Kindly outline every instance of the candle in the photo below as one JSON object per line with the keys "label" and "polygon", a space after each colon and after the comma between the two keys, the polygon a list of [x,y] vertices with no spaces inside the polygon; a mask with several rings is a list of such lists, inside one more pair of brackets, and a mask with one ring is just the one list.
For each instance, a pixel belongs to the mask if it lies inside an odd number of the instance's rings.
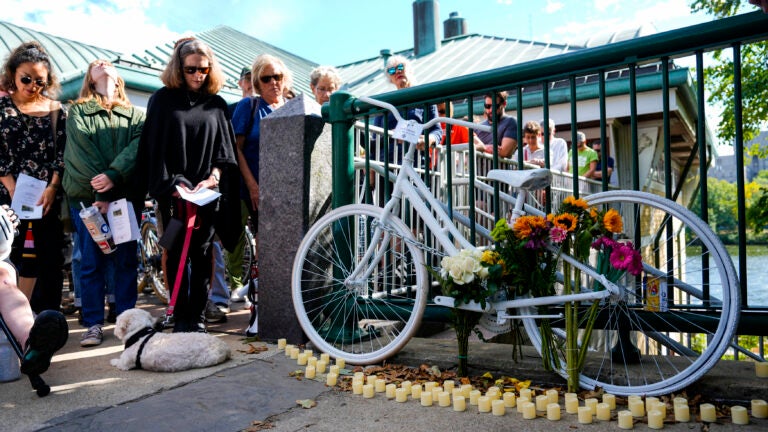
{"label": "candle", "polygon": [[363,394],[363,382],[356,380],[353,379],[352,387],[353,391],[353,394],[358,395]]}
{"label": "candle", "polygon": [[585,407],[589,407],[592,412],[593,416],[597,414],[597,408],[598,400],[595,398],[588,398],[584,400],[584,405]]}
{"label": "candle", "polygon": [[386,380],[382,379],[375,379],[374,382],[374,388],[377,393],[385,392],[386,388]]}
{"label": "candle", "polygon": [[402,403],[407,401],[408,400],[409,390],[408,390],[404,388],[399,388],[395,390],[395,393],[396,401]]}
{"label": "candle", "polygon": [[768,378],[768,362],[756,362],[755,365],[756,376],[762,378]]}
{"label": "candle", "polygon": [[365,382],[361,379],[357,377],[353,377],[352,379],[352,383],[353,385],[357,383],[361,385],[361,386],[365,384]]}
{"label": "candle", "polygon": [[292,350],[294,346],[292,344],[288,344],[285,346],[284,353],[285,356],[290,358]]}
{"label": "candle", "polygon": [[298,357],[299,353],[299,349],[295,347],[294,346],[291,350],[290,358],[296,360]]}
{"label": "candle", "polygon": [[752,416],[756,418],[768,418],[768,403],[764,400],[755,399],[751,401]]}
{"label": "candle", "polygon": [[549,403],[553,403],[557,404],[558,403],[559,395],[558,391],[554,389],[549,389],[551,390],[547,390],[545,394],[547,395]]}
{"label": "candle", "polygon": [[432,406],[432,395],[431,391],[423,391],[420,397],[420,401],[422,406]]}
{"label": "candle", "polygon": [[433,399],[434,401],[438,401],[438,394],[444,391],[442,387],[438,386],[436,386],[432,388],[431,391],[433,395]]}
{"label": "candle", "polygon": [[451,391],[452,397],[459,396],[463,396],[463,393],[461,389],[459,388],[455,388]]}
{"label": "candle", "polygon": [[581,424],[588,424],[592,423],[593,417],[592,410],[589,406],[578,407],[578,422]]}
{"label": "candle", "polygon": [[663,429],[663,421],[664,417],[662,415],[661,411],[657,410],[658,409],[654,409],[650,411],[649,410],[647,418],[648,422],[648,427],[652,429]]}
{"label": "candle", "polygon": [[400,385],[401,388],[406,390],[407,394],[411,392],[412,383],[409,381],[403,381]]}
{"label": "candle", "polygon": [[487,396],[493,400],[496,399],[500,399],[500,392],[499,388],[494,386],[495,387],[491,387],[487,390],[486,395]]}
{"label": "candle", "polygon": [[521,403],[522,407],[522,411],[523,417],[525,419],[535,419],[536,417],[536,409],[535,404],[529,401],[528,401]]}
{"label": "candle", "polygon": [[487,412],[491,412],[491,399],[487,396],[481,396],[479,397],[478,398],[478,408],[479,412],[483,413]]}
{"label": "candle", "polygon": [[334,373],[338,375],[340,370],[339,366],[337,365],[331,365],[327,368],[329,369],[329,373]]}
{"label": "candle", "polygon": [[610,405],[607,403],[604,402],[596,404],[596,419],[604,421],[611,421],[611,412]]}
{"label": "candle", "polygon": [[675,405],[680,404],[686,404],[687,406],[688,402],[687,399],[682,397],[676,397],[672,400]]}
{"label": "candle", "polygon": [[466,401],[464,396],[462,395],[456,395],[458,396],[453,396],[453,410],[458,412],[462,412],[466,410]]}
{"label": "candle", "polygon": [[317,361],[315,366],[318,373],[326,373],[327,361],[321,359]]}
{"label": "candle", "polygon": [[277,349],[279,350],[283,350],[286,348],[286,344],[287,342],[285,338],[281,338],[277,340]]}
{"label": "candle", "polygon": [[505,392],[503,396],[503,400],[507,408],[512,408],[516,407],[516,397],[514,393],[515,392]]}
{"label": "candle", "polygon": [[743,425],[749,424],[749,418],[748,413],[746,408],[742,406],[732,406],[731,409],[732,424]]}
{"label": "candle", "polygon": [[569,398],[578,397],[577,393],[570,393],[568,392],[564,394],[564,398]]}
{"label": "candle", "polygon": [[663,418],[666,418],[667,414],[667,407],[665,403],[660,401],[658,401],[653,404],[653,409],[657,410],[661,412]]}
{"label": "candle", "polygon": [[470,405],[474,406],[478,405],[478,400],[481,396],[481,392],[478,390],[473,390],[469,392],[469,397]]}
{"label": "candle", "polygon": [[674,403],[674,414],[676,422],[690,422],[690,411],[689,407],[686,402],[685,404],[681,403]]}
{"label": "candle", "polygon": [[321,353],[320,358],[320,360],[322,360],[326,362],[326,364],[330,363],[330,357],[328,353]]}
{"label": "candle", "polygon": [[619,412],[618,413],[618,418],[619,428],[627,430],[629,429],[633,429],[633,416],[630,410],[624,410]]}
{"label": "candle", "polygon": [[628,404],[633,401],[642,401],[642,398],[639,396],[635,395],[631,395],[627,397],[628,403]]}
{"label": "candle", "polygon": [[539,395],[535,397],[535,401],[536,409],[537,411],[546,412],[548,403],[549,403],[549,397],[546,395]]}
{"label": "candle", "polygon": [[606,393],[602,397],[602,401],[603,403],[607,403],[609,406],[610,410],[615,410],[616,408],[616,400],[615,395]]}
{"label": "candle", "polygon": [[307,365],[316,367],[318,359],[314,356],[309,356],[311,357],[307,357]]}
{"label": "candle", "polygon": [[570,414],[576,414],[578,413],[579,403],[578,399],[576,395],[570,396],[566,395],[565,402],[566,412]]}
{"label": "candle", "polygon": [[416,384],[418,385],[412,385],[411,388],[411,394],[414,399],[419,399],[421,396],[422,392],[422,388],[421,384]]}
{"label": "candle", "polygon": [[645,414],[645,406],[642,400],[636,399],[629,401],[629,408],[632,413],[633,417],[643,417]]}
{"label": "candle", "polygon": [[[517,404],[517,412],[520,413],[524,413],[524,404],[527,402],[531,402],[529,398],[522,396],[521,395],[518,399]],[[533,404],[534,408],[535,410],[535,404]]]}
{"label": "candle", "polygon": [[452,391],[455,387],[455,381],[451,380],[447,380],[443,382],[443,387],[446,392],[451,393],[452,393]]}
{"label": "candle", "polygon": [[533,391],[529,388],[524,388],[519,391],[521,397],[526,397],[530,400],[533,400],[534,395]]}
{"label": "candle", "polygon": [[561,408],[559,404],[557,403],[549,403],[547,406],[547,419],[553,421],[557,421],[561,419]]}
{"label": "candle", "polygon": [[313,350],[309,349],[305,349],[304,351],[305,355],[306,353],[308,358],[312,356],[313,356]]}
{"label": "candle", "polygon": [[355,372],[353,376],[354,379],[363,380],[364,382],[365,376],[363,372]]}
{"label": "candle", "polygon": [[385,392],[387,399],[392,399],[396,397],[396,392],[397,386],[394,384],[387,384],[385,389],[386,393]]}
{"label": "candle", "polygon": [[309,379],[311,379],[315,378],[316,374],[316,370],[315,366],[307,366],[305,372],[305,377]]}
{"label": "candle", "polygon": [[366,378],[366,384],[374,385],[376,380],[379,378],[375,375],[368,375]]}
{"label": "candle", "polygon": [[337,358],[336,360],[336,364],[340,369],[344,369],[345,367],[345,359],[341,358]]}
{"label": "candle", "polygon": [[329,373],[327,376],[326,381],[326,385],[331,386],[335,386],[337,383],[338,378],[338,374],[334,373]]}
{"label": "candle", "polygon": [[304,353],[299,353],[297,359],[297,363],[302,366],[307,365],[307,355]]}
{"label": "candle", "polygon": [[439,393],[438,394],[438,403],[440,407],[447,407],[451,405],[451,395],[449,392],[443,391]]}
{"label": "candle", "polygon": [[700,414],[702,422],[715,422],[717,417],[716,418],[716,413],[715,406],[711,404],[706,403],[700,405]]}
{"label": "candle", "polygon": [[470,397],[470,392],[471,392],[473,388],[471,384],[464,384],[459,388],[461,388],[463,395],[466,398],[464,399],[469,399]]}
{"label": "candle", "polygon": [[659,402],[659,399],[655,397],[646,397],[645,402],[645,408],[646,412],[648,412],[652,410],[655,405],[655,404]]}
{"label": "candle", "polygon": [[373,398],[375,394],[375,392],[374,385],[370,384],[364,384],[363,387],[363,394],[364,398]]}
{"label": "candle", "polygon": [[492,408],[492,414],[495,416],[504,416],[505,414],[505,406],[503,400],[500,400],[496,399],[498,400],[494,400],[491,402]]}

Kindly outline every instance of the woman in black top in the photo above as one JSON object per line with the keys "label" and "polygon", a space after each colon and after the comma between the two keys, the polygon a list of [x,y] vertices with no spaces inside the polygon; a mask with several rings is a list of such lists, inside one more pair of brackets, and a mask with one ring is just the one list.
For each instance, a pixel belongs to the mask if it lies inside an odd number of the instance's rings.
{"label": "woman in black top", "polygon": [[[196,212],[196,219],[174,312],[174,332],[205,331],[204,312],[212,270],[210,245],[214,234],[214,216],[217,206],[217,201],[192,209],[188,203],[179,197],[176,186],[192,193],[203,188],[218,189],[222,174],[237,169],[233,148],[234,136],[228,114],[226,101],[217,94],[224,82],[224,77],[211,49],[202,41],[187,37],[177,42],[170,60],[160,78],[165,86],[153,94],[148,103],[146,120],[139,146],[138,163],[138,179],[146,182],[150,196],[157,200],[164,227],[167,228],[173,217],[185,225],[192,210]],[[184,245],[184,229],[167,250],[166,272],[169,288],[173,289]]]}

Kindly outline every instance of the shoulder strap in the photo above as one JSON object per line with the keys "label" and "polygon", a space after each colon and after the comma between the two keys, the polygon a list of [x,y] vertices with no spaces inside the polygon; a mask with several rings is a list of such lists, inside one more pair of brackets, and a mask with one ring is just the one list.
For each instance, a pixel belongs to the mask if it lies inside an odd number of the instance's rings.
{"label": "shoulder strap", "polygon": [[57,107],[56,101],[51,100],[49,104],[49,113],[51,120],[51,125],[53,133],[54,144],[56,140],[58,112],[61,107]]}
{"label": "shoulder strap", "polygon": [[250,116],[248,122],[246,137],[250,134],[253,127],[255,120],[254,118],[255,114],[257,105],[258,107],[259,97],[257,96],[251,96],[250,99]]}

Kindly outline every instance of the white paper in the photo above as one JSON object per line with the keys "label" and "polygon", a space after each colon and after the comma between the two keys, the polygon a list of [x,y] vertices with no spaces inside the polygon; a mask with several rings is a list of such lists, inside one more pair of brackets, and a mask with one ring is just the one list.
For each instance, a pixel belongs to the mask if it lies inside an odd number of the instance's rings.
{"label": "white paper", "polygon": [[140,234],[132,203],[124,199],[120,199],[109,204],[107,214],[107,220],[111,230],[114,243],[119,244],[129,242],[134,240],[138,240]]}
{"label": "white paper", "polygon": [[398,139],[412,143],[417,143],[423,131],[423,125],[414,120],[409,120],[405,122],[398,122],[393,132],[392,136],[396,139]]}
{"label": "white paper", "polygon": [[41,219],[43,215],[43,205],[36,205],[40,200],[47,185],[46,181],[40,180],[22,173],[17,177],[15,190],[11,205],[11,207],[16,213],[20,219]]}
{"label": "white paper", "polygon": [[199,206],[203,206],[213,201],[218,198],[221,194],[210,189],[206,188],[200,188],[197,192],[193,193],[189,193],[185,191],[179,186],[177,184],[176,188],[180,195],[182,199],[186,200],[195,204]]}

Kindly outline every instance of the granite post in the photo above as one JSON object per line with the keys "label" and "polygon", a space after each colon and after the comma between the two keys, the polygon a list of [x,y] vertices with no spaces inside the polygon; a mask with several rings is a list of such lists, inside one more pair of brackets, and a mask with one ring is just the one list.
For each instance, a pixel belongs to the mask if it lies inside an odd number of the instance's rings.
{"label": "granite post", "polygon": [[294,258],[305,233],[315,220],[331,208],[332,175],[331,144],[331,126],[326,124],[320,116],[320,106],[313,100],[304,95],[299,95],[261,121],[260,158],[260,184],[258,237],[259,241],[259,281],[258,332],[261,340],[270,341],[285,337],[290,344],[305,343],[306,339],[294,312],[291,291],[291,277]]}

